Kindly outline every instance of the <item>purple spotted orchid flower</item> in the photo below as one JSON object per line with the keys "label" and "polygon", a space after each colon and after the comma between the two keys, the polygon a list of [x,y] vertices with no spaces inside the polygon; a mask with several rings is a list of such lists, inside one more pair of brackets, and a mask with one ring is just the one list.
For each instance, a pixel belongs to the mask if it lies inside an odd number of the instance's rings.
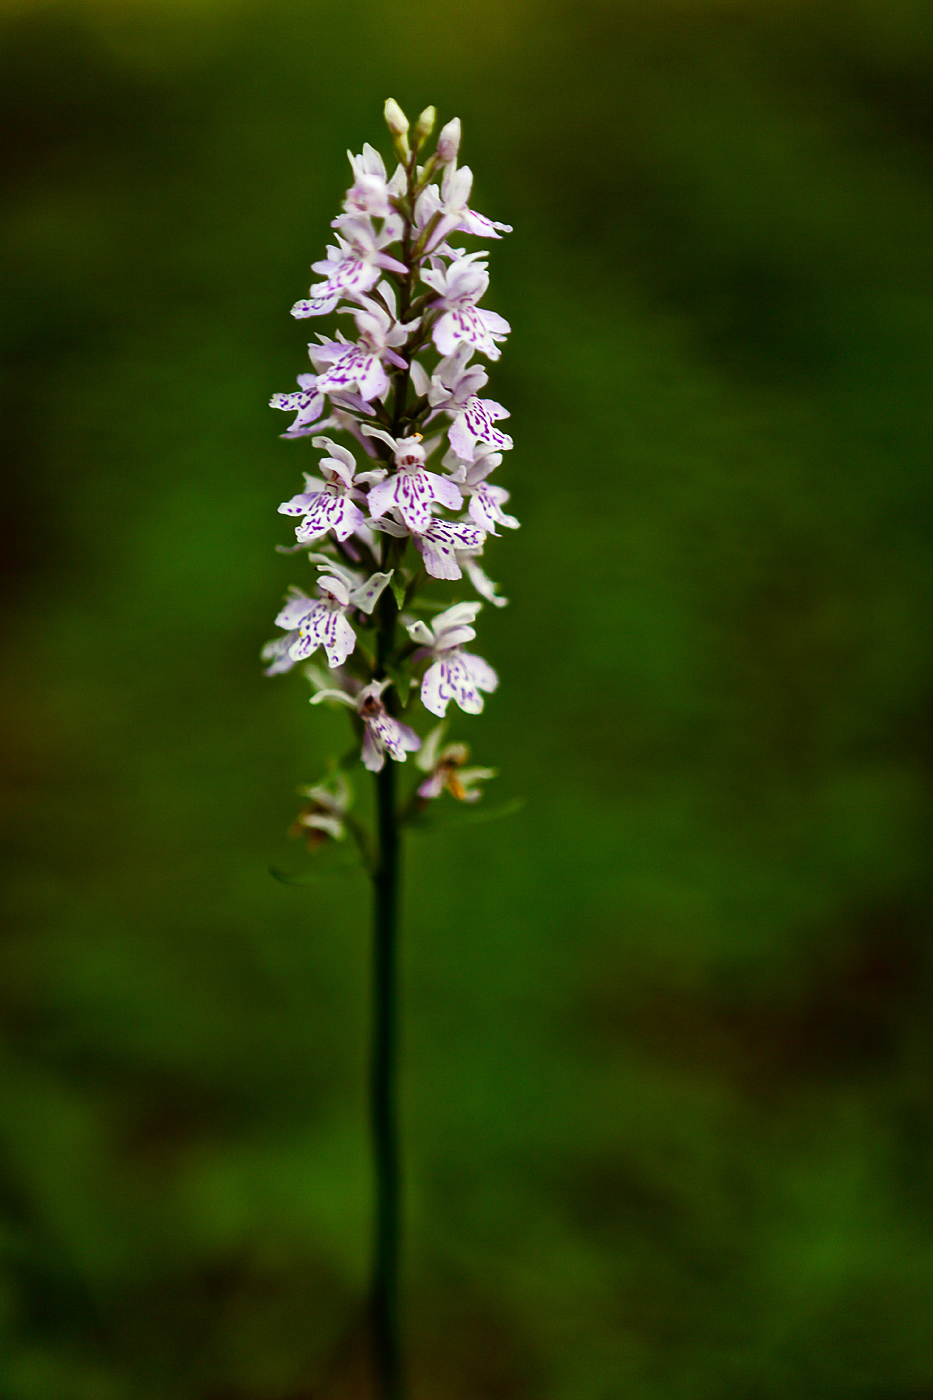
{"label": "purple spotted orchid flower", "polygon": [[392,682],[387,678],[371,683],[352,695],[340,690],[321,689],[312,697],[311,704],[333,701],[356,709],[365,726],[362,750],[362,760],[365,767],[373,772],[380,772],[384,765],[386,753],[397,762],[405,762],[408,753],[420,749],[421,739],[413,729],[388,714],[382,695]]}
{"label": "purple spotted orchid flower", "polygon": [[433,578],[453,581],[462,577],[460,561],[464,551],[476,553],[481,552],[486,536],[484,531],[469,521],[452,521],[433,515],[423,531],[413,531],[388,515],[369,522],[375,531],[401,539],[411,536],[417,549],[421,553],[426,572]]}
{"label": "purple spotted orchid flower", "polygon": [[486,532],[496,535],[496,524],[512,529],[519,528],[519,521],[514,517],[503,512],[502,506],[509,498],[509,492],[503,488],[489,483],[487,479],[493,470],[502,463],[502,454],[491,449],[484,444],[478,444],[474,459],[470,461],[463,461],[453,447],[444,457],[444,464],[450,472],[450,478],[469,499],[468,513],[471,520]]}
{"label": "purple spotted orchid flower", "polygon": [[298,589],[292,588],[286,604],[275,619],[276,626],[285,629],[287,635],[268,643],[263,657],[271,663],[266,674],[276,674],[289,669],[298,662],[309,659],[320,647],[324,648],[329,668],[342,667],[355,649],[357,636],[346,615],[353,608],[369,616],[392,576],[391,572],[377,573],[364,580],[360,574],[340,566],[323,556],[311,556],[319,561],[318,598],[310,598]]}
{"label": "purple spotted orchid flower", "polygon": [[[390,187],[384,162],[378,151],[368,143],[364,143],[362,155],[354,156],[349,150],[347,154],[354,177],[354,184],[348,191],[344,204],[345,216],[356,220],[361,216],[380,218],[388,218],[393,212],[390,202]],[[339,217],[333,221],[335,227],[343,224],[344,218]]]}
{"label": "purple spotted orchid flower", "polygon": [[430,800],[437,799],[446,788],[459,801],[475,803],[482,797],[482,791],[478,784],[498,776],[496,770],[491,768],[466,766],[470,752],[467,744],[455,743],[440,747],[447,725],[442,722],[427,735],[414,761],[417,767],[429,776],[418,786],[417,793],[420,798]]}
{"label": "purple spotted orchid flower", "polygon": [[370,515],[375,521],[394,507],[408,529],[416,533],[429,529],[432,518],[432,502],[437,502],[451,510],[461,509],[462,494],[451,477],[438,475],[425,468],[426,451],[420,434],[398,440],[378,428],[363,428],[367,436],[379,438],[392,448],[396,473],[371,487],[368,497]]}
{"label": "purple spotted orchid flower", "polygon": [[474,348],[467,341],[461,341],[452,354],[442,359],[429,382],[421,366],[413,367],[413,373],[433,408],[448,412],[453,418],[449,431],[449,442],[462,460],[472,462],[477,443],[484,443],[500,452],[512,449],[512,438],[493,426],[496,421],[510,416],[508,411],[494,400],[478,398],[477,392],[489,379],[481,365],[469,363]]}
{"label": "purple spotted orchid flower", "polygon": [[487,238],[499,239],[503,233],[512,231],[511,226],[493,221],[469,208],[468,203],[472,187],[473,175],[469,167],[447,166],[440,192],[434,185],[428,185],[419,199],[416,209],[416,224],[426,231],[426,252],[436,252],[452,232],[460,232]]}
{"label": "purple spotted orchid flower", "polygon": [[313,270],[322,274],[326,280],[311,287],[308,299],[297,302],[290,313],[297,319],[329,314],[343,297],[368,293],[379,280],[385,270],[406,274],[406,265],[383,250],[395,237],[392,227],[385,228],[377,236],[369,220],[349,219],[342,223],[342,232],[337,235],[338,246],[328,248],[328,258],[312,264]]}
{"label": "purple spotted orchid flower", "polygon": [[318,371],[317,390],[321,393],[342,393],[356,389],[364,403],[379,400],[389,391],[390,383],[383,361],[398,369],[407,369],[407,363],[395,348],[405,344],[413,327],[396,321],[395,294],[390,285],[383,281],[378,289],[384,305],[366,296],[359,296],[361,306],[341,308],[354,316],[360,339],[358,344],[349,343],[345,339],[329,340],[322,337],[320,344],[309,344],[309,354]]}
{"label": "purple spotted orchid flower", "polygon": [[306,490],[278,506],[280,514],[303,517],[302,524],[295,529],[299,543],[310,543],[333,531],[337,540],[344,540],[365,523],[365,517],[353,498],[365,499],[359,489],[354,488],[356,460],[348,449],[324,436],[313,438],[314,446],[328,449],[331,455],[321,459],[320,466],[324,480],[305,474]]}
{"label": "purple spotted orchid flower", "polygon": [[485,263],[478,261],[483,255],[478,252],[455,258],[448,268],[430,268],[422,270],[421,279],[440,295],[433,305],[443,312],[432,328],[432,337],[439,352],[445,356],[453,353],[459,343],[465,342],[492,360],[498,360],[501,353],[497,345],[510,333],[509,323],[498,313],[479,308],[476,304],[488,287],[489,278]]}
{"label": "purple spotted orchid flower", "polygon": [[421,702],[430,712],[443,718],[452,699],[466,713],[477,714],[482,711],[484,702],[480,691],[493,692],[499,683],[494,670],[480,657],[462,651],[462,644],[476,637],[472,624],[483,604],[475,602],[457,604],[435,618],[433,627],[419,620],[407,627],[411,640],[421,644],[421,649],[415,653],[416,659],[431,657],[432,661],[423,678],[421,688]]}

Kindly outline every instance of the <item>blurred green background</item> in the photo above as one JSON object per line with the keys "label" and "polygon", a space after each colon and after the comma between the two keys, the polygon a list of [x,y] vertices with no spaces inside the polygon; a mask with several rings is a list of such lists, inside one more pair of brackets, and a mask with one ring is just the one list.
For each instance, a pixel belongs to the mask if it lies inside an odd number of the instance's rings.
{"label": "blurred green background", "polygon": [[528,800],[512,819],[408,840],[405,948],[406,1340],[415,1400],[922,1400],[933,1395],[933,1072],[929,865],[933,726],[930,416],[933,339],[933,25],[924,2],[454,0],[445,6],[245,0],[239,4],[6,6],[1,18],[4,479],[6,929],[0,954],[0,1386],[2,1400],[294,1400],[365,1395],[360,1346],[371,1196],[364,1111],[369,893],[358,875],[289,888],[267,873],[307,859],[284,836],[305,783],[346,743],[344,717],[309,711],[304,681],[261,677],[257,656],[287,583],[309,581],[305,562],[273,552],[291,533],[276,512],[314,456],[265,405],[306,367],[307,325],[291,320],[348,179],[344,150],[383,139],[383,98],[462,117],[479,209],[516,227],[492,252],[491,304],[515,327],[489,391],[511,408],[516,447],[501,471],[524,527],[486,551],[512,606],[481,617],[482,647],[503,680],[482,718],[450,729],[501,772],[486,801]]}

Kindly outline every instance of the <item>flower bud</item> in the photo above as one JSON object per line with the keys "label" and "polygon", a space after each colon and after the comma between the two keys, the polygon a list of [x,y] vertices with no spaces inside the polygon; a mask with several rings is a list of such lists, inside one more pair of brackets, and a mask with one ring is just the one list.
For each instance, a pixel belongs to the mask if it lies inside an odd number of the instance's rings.
{"label": "flower bud", "polygon": [[417,151],[433,131],[436,118],[436,110],[435,106],[429,106],[418,117],[414,130],[414,145]]}
{"label": "flower bud", "polygon": [[461,138],[461,123],[459,118],[454,118],[443,127],[439,136],[437,146],[437,157],[439,162],[446,164],[456,161]]}
{"label": "flower bud", "polygon": [[384,114],[387,125],[392,135],[396,137],[401,137],[407,134],[409,127],[409,122],[401,108],[394,99],[390,98],[385,101]]}

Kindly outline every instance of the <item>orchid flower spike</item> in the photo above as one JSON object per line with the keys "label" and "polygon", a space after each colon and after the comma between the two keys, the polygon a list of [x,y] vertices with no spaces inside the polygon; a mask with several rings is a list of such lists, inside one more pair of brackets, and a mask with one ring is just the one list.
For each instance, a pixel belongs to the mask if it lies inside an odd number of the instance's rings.
{"label": "orchid flower spike", "polygon": [[[472,238],[497,239],[511,230],[471,208],[475,182],[471,167],[459,164],[462,134],[458,117],[441,126],[434,152],[429,148],[437,112],[429,106],[411,124],[396,100],[388,99],[384,113],[397,162],[388,163],[372,144],[348,154],[351,181],[307,297],[291,308],[295,319],[341,318],[308,345],[312,372],[299,375],[297,389],[272,396],[271,405],[294,416],[283,438],[310,441],[321,458],[301,490],[278,507],[295,522],[295,544],[283,552],[304,551],[314,572],[311,582],[291,589],[274,620],[281,633],[262,650],[267,674],[276,675],[300,665],[316,687],[313,703],[332,703],[350,710],[364,766],[376,774],[421,748],[416,714],[444,717],[452,700],[465,713],[478,714],[499,683],[495,670],[470,650],[483,600],[500,609],[506,602],[479,562],[488,543],[519,524],[504,508],[510,493],[496,478],[514,444],[501,425],[509,410],[485,393],[490,369],[510,331],[508,321],[482,304],[489,285],[488,253],[452,245]],[[492,769],[468,768],[465,744],[442,745],[436,725],[418,758],[422,774],[414,805],[448,791],[461,801],[476,801]],[[345,794],[340,774],[311,789],[298,825],[312,844],[341,837],[346,829]],[[438,606],[431,591],[465,576],[479,598]]]}

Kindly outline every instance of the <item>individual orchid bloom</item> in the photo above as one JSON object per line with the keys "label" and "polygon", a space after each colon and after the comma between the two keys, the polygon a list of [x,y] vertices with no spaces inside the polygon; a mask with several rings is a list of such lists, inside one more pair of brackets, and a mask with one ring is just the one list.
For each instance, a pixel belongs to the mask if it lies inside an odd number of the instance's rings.
{"label": "individual orchid bloom", "polygon": [[384,765],[386,752],[394,761],[405,762],[408,753],[420,749],[421,739],[412,728],[389,715],[381,696],[391,682],[388,678],[366,685],[354,697],[341,690],[320,689],[311,699],[312,705],[330,700],[355,708],[364,722],[365,729],[362,747],[362,762],[369,771],[380,772]]}
{"label": "individual orchid bloom", "polygon": [[337,235],[338,247],[328,246],[328,258],[312,264],[313,270],[321,273],[327,280],[311,286],[309,299],[297,302],[290,313],[297,319],[327,314],[333,311],[341,297],[364,294],[374,288],[384,269],[407,275],[406,265],[384,251],[385,245],[393,240],[393,230],[385,230],[379,235],[375,234],[369,220],[349,219],[342,224],[342,232]]}
{"label": "individual orchid bloom", "polygon": [[502,233],[511,232],[512,226],[493,221],[469,208],[468,203],[472,188],[473,174],[469,166],[458,167],[454,158],[446,165],[440,191],[432,183],[427,186],[419,198],[416,208],[416,225],[422,229],[430,227],[435,218],[425,245],[425,252],[435,252],[451,232],[457,231],[486,238],[500,239]]}
{"label": "individual orchid bloom", "polygon": [[299,390],[284,394],[275,394],[270,400],[270,406],[286,411],[297,411],[297,416],[283,436],[288,437],[304,436],[313,430],[313,426],[321,418],[325,402],[325,395],[317,389],[317,376],[312,374],[300,374],[298,378]]}
{"label": "individual orchid bloom", "polygon": [[485,532],[471,522],[451,521],[433,517],[424,532],[412,532],[416,546],[423,558],[427,573],[437,579],[457,580],[463,575],[458,561],[458,552],[462,550],[480,550],[485,541]]}
{"label": "individual orchid bloom", "polygon": [[409,636],[423,648],[415,654],[416,659],[430,655],[433,659],[424,676],[421,688],[421,700],[426,709],[442,718],[446,715],[448,705],[453,699],[465,713],[477,714],[482,711],[484,702],[480,691],[493,692],[498,684],[498,676],[483,658],[461,651],[462,643],[473,639],[477,635],[471,625],[483,604],[474,602],[457,604],[437,616],[432,627],[419,620],[408,627]]}
{"label": "individual orchid bloom", "polygon": [[466,342],[493,361],[501,357],[497,342],[504,340],[511,330],[509,323],[497,313],[479,308],[476,304],[487,288],[489,279],[485,263],[478,262],[479,254],[469,254],[455,259],[448,268],[422,269],[421,280],[440,294],[434,306],[441,308],[443,313],[432,328],[432,337],[439,352],[445,356],[452,354],[459,343]]}
{"label": "individual orchid bloom", "polygon": [[465,766],[471,752],[465,743],[453,743],[440,748],[446,725],[442,723],[434,728],[425,739],[414,761],[417,767],[429,775],[417,788],[418,796],[427,800],[436,799],[447,789],[456,800],[474,803],[482,797],[482,790],[475,784],[497,777],[497,769]]}
{"label": "individual orchid bloom", "polygon": [[356,462],[349,450],[321,435],[312,440],[316,447],[329,449],[331,455],[320,460],[323,481],[305,474],[306,490],[278,506],[281,514],[303,517],[302,524],[295,529],[299,543],[310,543],[332,530],[339,541],[345,540],[365,523],[365,516],[351,497],[351,492],[363,500],[362,493],[354,488]]}
{"label": "individual orchid bloom", "polygon": [[384,282],[377,289],[389,309],[368,297],[360,296],[360,308],[343,308],[354,315],[360,338],[359,344],[352,344],[341,338],[335,341],[322,340],[320,345],[309,344],[309,355],[319,371],[317,389],[325,393],[341,393],[356,388],[366,404],[379,399],[388,391],[390,383],[383,364],[384,359],[397,368],[407,368],[407,363],[394,348],[405,343],[412,327],[398,322],[395,317],[395,297],[390,285]]}
{"label": "individual orchid bloom", "polygon": [[392,508],[396,509],[407,527],[413,531],[426,531],[432,519],[432,501],[454,510],[461,509],[462,495],[457,485],[450,479],[429,471],[425,468],[426,451],[420,434],[398,440],[380,429],[365,427],[364,432],[385,442],[393,450],[396,472],[370,488],[367,499],[371,518],[377,520]]}
{"label": "individual orchid bloom", "polygon": [[477,391],[487,383],[488,376],[482,366],[467,364],[473,353],[473,345],[461,340],[454,352],[441,361],[426,388],[421,388],[423,374],[420,364],[412,376],[417,390],[426,394],[431,405],[452,415],[453,421],[449,430],[450,444],[463,460],[469,462],[473,460],[476,444],[482,442],[500,451],[512,449],[512,439],[493,426],[496,421],[510,416],[508,411],[494,400],[477,398]]}
{"label": "individual orchid bloom", "polygon": [[289,834],[296,836],[305,836],[309,849],[313,851],[329,839],[340,841],[346,839],[347,829],[345,819],[353,799],[352,788],[343,773],[337,771],[318,784],[298,789],[299,794],[310,800],[299,812]]}
{"label": "individual orchid bloom", "polygon": [[383,397],[388,390],[390,382],[383,366],[380,351],[366,344],[357,345],[342,339],[329,341],[323,339],[320,345],[309,344],[309,353],[313,363],[321,372],[318,377],[318,386],[328,393],[337,393],[357,389],[361,398],[367,405]]}
{"label": "individual orchid bloom", "polygon": [[417,372],[423,375],[423,381],[415,384],[418,392],[426,396],[432,408],[445,410],[452,413],[459,411],[488,381],[488,374],[480,363],[470,363],[474,352],[473,346],[465,342],[460,342],[452,353],[441,359],[430,377],[423,373],[420,365],[415,369],[416,362],[411,363],[413,380]]}
{"label": "individual orchid bloom", "polygon": [[297,629],[296,638],[289,648],[289,656],[296,662],[309,659],[319,647],[323,646],[330,668],[342,667],[355,648],[357,635],[345,616],[349,603],[349,595],[342,581],[334,577],[323,576],[317,584],[322,597],[313,600],[302,595],[292,597],[276,618],[276,625],[289,629]]}
{"label": "individual orchid bloom", "polygon": [[[391,572],[375,574],[354,586],[358,575],[326,560],[317,566],[322,573],[317,585],[321,597],[311,598],[294,588],[287,602],[276,618],[276,625],[286,630],[288,637],[287,655],[292,664],[309,659],[321,646],[324,650],[330,668],[342,667],[356,647],[356,634],[345,614],[352,608],[369,614],[391,577]],[[276,655],[272,660],[279,670],[287,669]]]}
{"label": "individual orchid bloom", "polygon": [[503,512],[502,506],[509,498],[509,492],[501,487],[489,484],[487,478],[495,468],[501,464],[502,455],[481,444],[473,462],[463,462],[453,450],[444,457],[444,466],[454,467],[451,476],[463,493],[470,497],[468,512],[471,519],[485,531],[494,535],[498,533],[495,527],[499,524],[511,529],[519,528],[519,521],[514,517]]}
{"label": "individual orchid bloom", "polygon": [[354,178],[353,186],[348,190],[343,208],[352,219],[363,215],[378,218],[386,218],[392,211],[386,169],[380,153],[368,143],[364,143],[362,155],[354,156],[351,151],[347,152]]}
{"label": "individual orchid bloom", "polygon": [[408,752],[416,752],[420,747],[421,739],[412,728],[389,715],[380,696],[391,682],[385,680],[365,686],[357,698],[357,709],[364,722],[365,730],[362,748],[362,760],[365,767],[371,772],[379,772],[384,765],[386,752],[394,761],[405,762]]}

